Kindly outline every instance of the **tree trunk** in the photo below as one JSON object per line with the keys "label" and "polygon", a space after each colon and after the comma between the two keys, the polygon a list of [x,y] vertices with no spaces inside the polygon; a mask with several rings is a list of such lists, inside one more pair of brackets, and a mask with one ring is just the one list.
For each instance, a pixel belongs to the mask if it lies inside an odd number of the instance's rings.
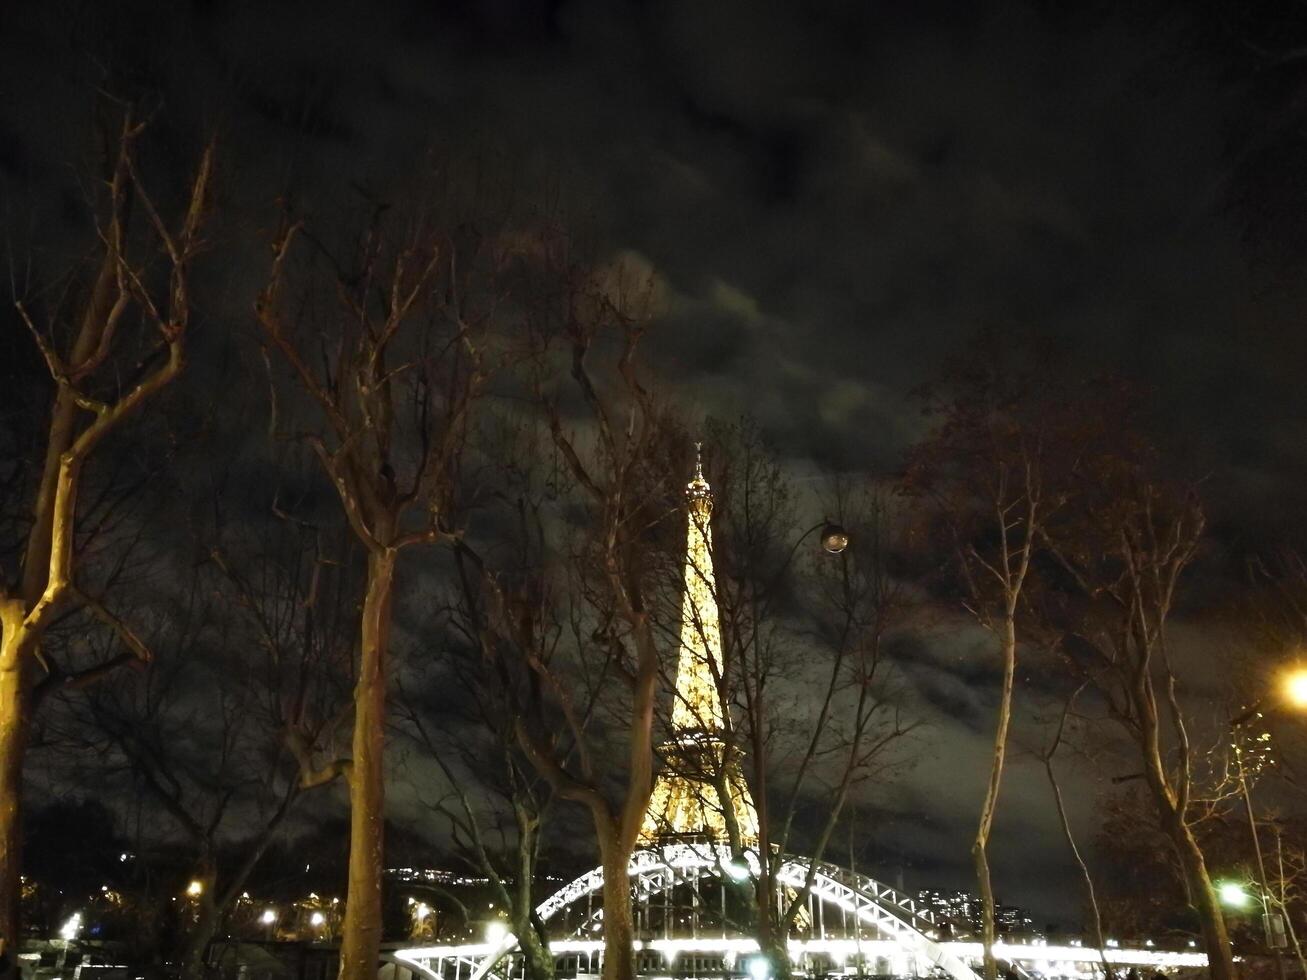
{"label": "tree trunk", "polygon": [[[778,923],[773,926],[759,931],[759,950],[771,968],[769,975],[776,980],[789,980],[792,972],[788,946],[788,929]],[[779,917],[772,916],[773,923]]]}
{"label": "tree trunk", "polygon": [[21,882],[21,802],[23,765],[27,739],[28,715],[24,684],[25,652],[20,648],[17,636],[24,612],[22,601],[15,599],[0,600],[0,938],[5,945],[3,961],[9,966],[0,968],[0,980],[15,976],[20,932]]}
{"label": "tree trunk", "polygon": [[1236,980],[1231,947],[1222,911],[1207,869],[1204,856],[1191,830],[1180,815],[1168,809],[1164,814],[1164,822],[1173,842],[1190,895],[1201,922],[1205,947],[1208,958],[1208,974],[1211,980]]}
{"label": "tree trunk", "polygon": [[224,916],[228,914],[288,814],[300,790],[292,785],[275,813],[249,848],[243,860],[225,881],[220,893],[217,888],[218,874],[214,856],[211,851],[202,858],[197,878],[204,884],[197,919],[184,939],[180,958],[180,980],[200,980],[205,972],[204,955]]}
{"label": "tree trunk", "polygon": [[986,980],[997,980],[997,963],[992,949],[996,940],[995,917],[995,903],[988,861],[986,843],[977,838],[972,850],[981,902],[981,933],[983,964],[983,975]]}
{"label": "tree trunk", "polygon": [[517,932],[519,943],[524,959],[524,970],[527,980],[555,980],[555,961],[548,948],[537,933],[533,925],[528,921]]}
{"label": "tree trunk", "polygon": [[[537,836],[542,811],[530,809],[520,798],[514,800],[514,813],[518,828],[517,879],[514,892],[510,893],[506,886],[501,889],[508,908],[512,910],[513,928],[523,955],[525,980],[554,980],[556,972],[554,959],[549,949],[543,923],[536,915],[534,908],[534,882],[537,871]],[[486,866],[490,863],[483,847],[478,846],[478,852]]]}
{"label": "tree trunk", "polygon": [[993,953],[995,938],[995,904],[987,853],[987,848],[999,793],[1004,765],[1014,686],[1016,651],[1015,615],[1010,611],[1004,618],[1001,639],[1004,671],[990,777],[972,850],[982,906],[982,927],[983,967],[985,980],[997,980],[997,965]]}
{"label": "tree trunk", "polygon": [[619,844],[620,832],[614,827],[609,833],[601,832],[600,843],[604,876],[603,901],[604,949],[602,980],[633,980],[636,975],[633,946],[634,932],[631,893],[628,871],[631,854]]}
{"label": "tree trunk", "polygon": [[1052,790],[1065,840],[1082,877],[1092,917],[1093,937],[1099,952],[1105,980],[1113,980],[1114,972],[1106,955],[1101,913],[1092,876],[1076,842],[1053,765],[1052,756],[1044,759],[1046,771]]}
{"label": "tree trunk", "polygon": [[342,931],[339,977],[343,980],[375,980],[382,929],[382,887],[384,807],[384,739],[386,688],[386,668],[396,553],[388,548],[369,553],[367,586],[363,610],[359,675],[354,693],[355,709],[351,770],[349,779],[351,826],[347,903]]}
{"label": "tree trunk", "polygon": [[179,977],[183,980],[202,980],[205,974],[205,953],[218,928],[220,916],[219,902],[214,893],[215,877],[210,870],[197,875],[197,880],[201,881],[204,887],[198,901],[196,920],[185,936],[180,953]]}

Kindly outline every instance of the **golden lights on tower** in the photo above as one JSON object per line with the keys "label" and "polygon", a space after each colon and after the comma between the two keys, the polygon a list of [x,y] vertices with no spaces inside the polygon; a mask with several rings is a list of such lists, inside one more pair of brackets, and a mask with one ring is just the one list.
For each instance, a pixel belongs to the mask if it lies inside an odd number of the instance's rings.
{"label": "golden lights on tower", "polygon": [[[701,451],[697,457],[694,475],[686,487],[687,521],[682,617],[670,740],[661,748],[669,764],[658,777],[641,827],[640,841],[646,844],[669,838],[700,837],[723,843],[728,840],[725,806],[730,807],[742,844],[756,844],[759,829],[756,811],[738,762],[724,742],[724,715],[718,688],[723,660],[712,551],[712,491],[703,474]],[[723,806],[714,776],[723,775],[729,798]]]}

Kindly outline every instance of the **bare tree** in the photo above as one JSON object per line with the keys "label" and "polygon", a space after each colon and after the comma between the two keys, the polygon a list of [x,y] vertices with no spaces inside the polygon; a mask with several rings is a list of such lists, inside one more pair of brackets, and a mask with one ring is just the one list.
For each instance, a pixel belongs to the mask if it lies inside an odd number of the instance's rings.
{"label": "bare tree", "polygon": [[[512,522],[544,545],[525,567],[463,539],[458,551],[466,566],[465,590],[484,657],[514,679],[502,687],[514,698],[514,735],[523,753],[560,800],[582,805],[590,815],[603,868],[604,978],[627,980],[635,975],[633,913],[627,872],[652,788],[654,704],[663,668],[655,594],[666,559],[666,537],[677,517],[678,482],[670,477],[667,460],[680,437],[638,374],[635,357],[646,321],[650,291],[646,283],[631,283],[621,270],[608,274],[568,262],[563,243],[538,282],[530,312],[535,351],[534,401],[545,432],[537,459],[553,495],[547,512],[530,505],[531,493],[501,494],[512,505]],[[560,364],[571,382],[559,383]]]}
{"label": "bare tree", "polygon": [[1053,556],[1079,592],[1081,604],[1069,610],[1067,622],[1071,639],[1064,644],[1101,694],[1109,712],[1138,753],[1142,779],[1157,814],[1160,828],[1172,845],[1190,898],[1200,920],[1213,980],[1232,980],[1234,973],[1228,933],[1195,824],[1208,810],[1196,794],[1195,749],[1180,694],[1181,676],[1169,644],[1169,622],[1177,604],[1182,577],[1197,555],[1205,526],[1204,510],[1193,488],[1168,484],[1151,478],[1146,454],[1138,453],[1122,430],[1107,434],[1102,455],[1082,454],[1075,506],[1047,534]]}
{"label": "bare tree", "polygon": [[485,349],[503,293],[503,278],[515,251],[502,237],[485,236],[440,209],[443,201],[416,205],[403,219],[387,220],[381,206],[341,259],[299,221],[284,221],[274,243],[271,275],[255,306],[266,344],[278,352],[320,418],[321,431],[306,437],[338,497],[348,523],[367,555],[348,779],[351,815],[349,881],[340,957],[340,975],[347,980],[364,980],[375,975],[382,925],[382,878],[388,658],[398,556],[411,546],[455,542],[454,490],[472,414],[495,362]]}
{"label": "bare tree", "polygon": [[[18,935],[22,772],[30,728],[41,703],[53,693],[89,685],[125,663],[146,663],[151,657],[144,643],[81,573],[78,496],[87,462],[126,421],[149,404],[182,373],[190,314],[189,266],[200,247],[213,159],[212,147],[204,151],[173,226],[167,222],[140,179],[134,147],[145,126],[128,112],[111,144],[113,156],[100,200],[93,268],[74,301],[40,312],[19,301],[18,310],[42,355],[54,385],[39,472],[33,483],[18,575],[0,588],[0,938]],[[102,662],[76,670],[65,669],[42,643],[54,622],[74,612],[83,612],[116,636],[116,650]],[[144,214],[145,229],[133,232],[131,212]],[[150,259],[154,250],[162,254],[162,264]]]}
{"label": "bare tree", "polygon": [[912,452],[907,489],[933,505],[931,517],[953,559],[954,580],[961,588],[962,603],[980,625],[996,639],[1002,666],[991,767],[972,849],[982,905],[982,937],[985,980],[996,978],[994,900],[988,852],[1006,758],[1020,637],[1019,614],[1043,528],[1061,503],[1050,460],[1060,441],[1059,425],[1067,413],[1064,391],[1058,389],[1046,358],[1037,351],[1012,347],[997,334],[984,333],[974,342],[968,356],[947,368],[942,385],[926,391],[927,412],[936,422],[930,435]]}
{"label": "bare tree", "polygon": [[437,763],[445,778],[442,797],[427,804],[448,825],[457,855],[473,873],[488,878],[497,906],[506,910],[508,925],[524,958],[525,976],[533,980],[553,980],[555,966],[545,925],[535,911],[545,822],[553,798],[549,788],[522,755],[514,730],[515,696],[501,687],[510,677],[482,661],[473,618],[467,617],[454,627],[463,634],[460,646],[469,653],[455,668],[455,676],[443,675],[439,686],[454,689],[462,711],[446,698],[435,704],[405,698],[407,724],[420,748]]}
{"label": "bare tree", "polygon": [[[716,679],[727,711],[723,761],[746,757],[758,819],[758,843],[745,841],[730,806],[721,807],[734,861],[747,867],[754,857],[760,873],[754,882],[727,874],[722,879],[748,894],[759,944],[779,977],[789,973],[788,938],[807,902],[820,863],[855,788],[870,777],[887,777],[904,756],[895,750],[915,726],[902,716],[885,650],[888,639],[908,625],[913,612],[906,585],[889,572],[896,544],[889,495],[877,485],[858,493],[837,484],[830,513],[854,543],[839,556],[823,552],[812,535],[826,526],[824,519],[805,531],[797,528],[791,485],[751,423],[736,426],[713,428],[712,481],[717,490],[718,534],[714,537],[715,595],[721,614],[724,662]],[[813,859],[806,880],[797,887],[782,885],[778,879],[802,813],[816,797],[821,800],[818,818],[804,852]],[[726,765],[713,772],[717,800],[731,799]],[[816,555],[796,560],[806,542]]]}
{"label": "bare tree", "polygon": [[189,891],[177,894],[186,882],[167,883],[186,911],[175,955],[183,978],[201,978],[208,945],[306,790],[327,785],[343,773],[332,744],[348,703],[347,682],[352,652],[353,603],[348,579],[339,562],[322,553],[320,536],[311,528],[288,526],[282,545],[211,548],[211,561],[188,576],[179,576],[176,589],[155,584],[153,602],[158,612],[149,645],[160,654],[144,683],[105,683],[79,702],[69,705],[50,733],[73,752],[71,767],[130,782],[185,842],[190,858]]}

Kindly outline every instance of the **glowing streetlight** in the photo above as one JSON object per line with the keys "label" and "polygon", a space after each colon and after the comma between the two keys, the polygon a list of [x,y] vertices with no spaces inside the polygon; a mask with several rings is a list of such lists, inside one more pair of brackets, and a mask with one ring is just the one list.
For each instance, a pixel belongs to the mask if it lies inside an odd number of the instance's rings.
{"label": "glowing streetlight", "polygon": [[1283,695],[1288,704],[1299,710],[1307,710],[1307,668],[1297,668],[1286,675],[1283,682]]}
{"label": "glowing streetlight", "polygon": [[493,920],[486,925],[485,935],[487,943],[492,946],[497,946],[503,941],[507,934],[507,929],[504,923],[497,920]]}
{"label": "glowing streetlight", "polygon": [[325,917],[321,911],[314,911],[310,917],[310,923],[312,927],[319,928],[325,924]]}
{"label": "glowing streetlight", "polygon": [[1250,903],[1251,897],[1240,882],[1223,882],[1218,885],[1218,895],[1221,902],[1232,908],[1245,908]]}
{"label": "glowing streetlight", "polygon": [[203,892],[204,888],[203,882],[198,879],[192,879],[188,885],[185,893],[192,898],[200,896]]}
{"label": "glowing streetlight", "polygon": [[261,916],[261,922],[265,925],[272,925],[277,919],[277,913],[272,907],[264,910]]}
{"label": "glowing streetlight", "polygon": [[724,870],[727,876],[733,881],[740,882],[747,880],[750,876],[749,868],[743,861],[737,860],[732,860],[725,863]]}
{"label": "glowing streetlight", "polygon": [[81,930],[82,918],[80,911],[71,915],[61,927],[59,932],[60,936],[66,943],[76,939]]}

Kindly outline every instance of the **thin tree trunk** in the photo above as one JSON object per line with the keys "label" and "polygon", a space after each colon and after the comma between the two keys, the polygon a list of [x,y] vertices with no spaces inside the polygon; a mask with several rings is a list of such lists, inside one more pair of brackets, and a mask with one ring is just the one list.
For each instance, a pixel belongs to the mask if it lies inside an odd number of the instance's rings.
{"label": "thin tree trunk", "polygon": [[1307,980],[1307,961],[1293,925],[1286,899],[1286,885],[1281,833],[1277,824],[1276,829],[1276,848],[1279,884],[1279,894],[1277,902],[1280,913],[1283,917],[1287,933],[1293,945],[1295,952],[1304,980]]}
{"label": "thin tree trunk", "polygon": [[382,890],[384,807],[384,737],[386,690],[386,668],[396,552],[387,548],[369,553],[367,588],[363,610],[359,675],[356,683],[352,765],[349,782],[351,823],[348,888],[340,954],[340,980],[375,980],[382,932]]}
{"label": "thin tree trunk", "polygon": [[23,603],[14,599],[0,600],[0,938],[4,943],[6,968],[0,968],[0,980],[6,980],[16,974],[19,937],[21,896],[21,804],[23,763],[27,744],[27,701],[23,688],[25,654],[19,647],[17,634],[23,615]]}
{"label": "thin tree trunk", "polygon": [[615,830],[607,841],[601,840],[602,861],[604,871],[603,902],[604,950],[602,980],[633,980],[636,975],[633,944],[635,938],[628,868],[631,855],[621,847],[617,839],[620,835]]}
{"label": "thin tree trunk", "polygon": [[1105,978],[1112,980],[1114,974],[1106,955],[1101,914],[1092,877],[1075,840],[1066,810],[1063,798],[1050,755],[1044,759],[1046,771],[1053,793],[1059,818],[1067,845],[1080,871],[1083,880],[1092,917],[1093,935],[1096,946],[1099,951]]}
{"label": "thin tree trunk", "polygon": [[755,720],[751,727],[755,804],[759,829],[758,855],[760,870],[756,886],[756,933],[760,951],[774,963],[778,947],[785,961],[776,968],[789,970],[786,937],[777,938],[776,905],[778,864],[782,856],[773,849],[770,816],[768,775],[766,771],[767,748],[762,726],[756,721],[763,717],[763,693],[761,684],[755,677],[753,701]]}
{"label": "thin tree trunk", "polygon": [[760,930],[758,942],[760,951],[771,968],[770,976],[776,980],[788,980],[792,973],[789,955],[787,930],[773,925],[765,930]]}
{"label": "thin tree trunk", "polygon": [[997,966],[993,952],[995,940],[995,902],[991,879],[987,850],[1003,773],[1014,686],[1016,649],[1015,615],[1010,611],[1004,618],[1001,640],[1004,670],[991,772],[972,851],[982,905],[982,934],[984,974],[985,980],[997,980]]}
{"label": "thin tree trunk", "polygon": [[[511,897],[510,905],[513,915],[514,927],[525,962],[525,976],[530,980],[555,980],[555,962],[547,944],[547,936],[537,928],[538,919],[534,909],[534,883],[537,867],[537,831],[539,815],[528,812],[520,802],[515,807],[515,816],[519,830],[516,892]],[[479,848],[481,855],[485,857],[484,848]]]}
{"label": "thin tree trunk", "polygon": [[[204,974],[204,955],[223,918],[229,911],[267,850],[281,825],[289,814],[300,790],[294,785],[287,792],[278,808],[254,840],[241,863],[225,882],[221,894],[217,893],[217,868],[200,876],[205,885],[198,919],[187,936],[182,950],[180,975],[183,980],[199,980]],[[212,857],[204,860],[211,866]]]}
{"label": "thin tree trunk", "polygon": [[218,928],[222,910],[218,898],[214,893],[216,875],[210,859],[206,858],[202,863],[209,865],[195,878],[204,886],[198,898],[198,907],[196,921],[186,935],[181,948],[179,975],[182,980],[202,980],[205,973],[205,954],[212,939]]}

